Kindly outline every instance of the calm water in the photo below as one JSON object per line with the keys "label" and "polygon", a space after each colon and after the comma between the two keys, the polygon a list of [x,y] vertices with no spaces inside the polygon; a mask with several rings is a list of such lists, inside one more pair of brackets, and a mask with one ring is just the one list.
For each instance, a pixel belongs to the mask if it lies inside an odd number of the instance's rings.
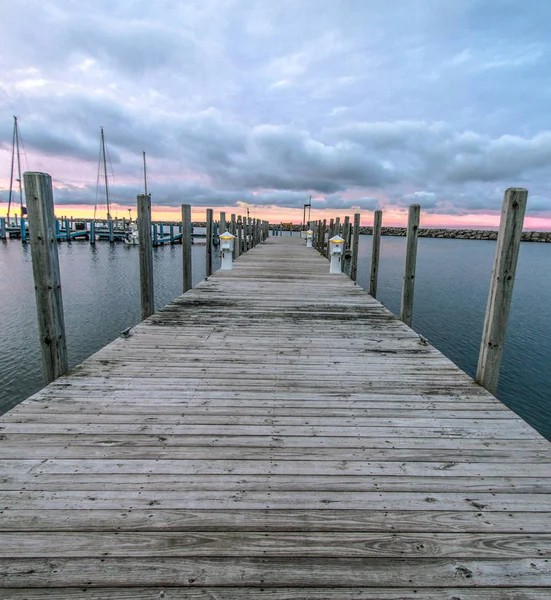
{"label": "calm water", "polygon": [[[120,332],[140,322],[139,270],[138,247],[120,244],[98,243],[94,246],[84,242],[58,244],[69,362],[73,367],[117,337]],[[43,384],[30,248],[16,240],[0,241],[0,414],[41,388]],[[160,308],[182,293],[182,252],[181,245],[154,247],[155,308]],[[193,286],[205,277],[205,245],[192,245],[192,258]],[[219,257],[215,252],[214,263],[218,269]]]}
{"label": "calm water", "polygon": [[[419,239],[413,327],[469,374],[475,374],[495,247],[495,242],[463,240]],[[139,322],[138,248],[99,242],[94,248],[87,243],[61,243],[59,247],[69,359],[72,367],[118,336],[119,332]],[[551,320],[546,313],[551,301],[551,245],[524,243],[521,250],[498,393],[499,398],[551,440]],[[36,391],[42,386],[42,379],[29,248],[14,240],[0,243],[0,413]],[[401,284],[405,254],[405,238],[382,237],[378,298],[395,314],[399,313]],[[181,294],[181,246],[154,248],[155,298],[157,309]],[[371,251],[371,236],[360,236],[358,283],[364,288],[368,287],[368,273]],[[204,245],[193,245],[193,285],[205,277]]]}

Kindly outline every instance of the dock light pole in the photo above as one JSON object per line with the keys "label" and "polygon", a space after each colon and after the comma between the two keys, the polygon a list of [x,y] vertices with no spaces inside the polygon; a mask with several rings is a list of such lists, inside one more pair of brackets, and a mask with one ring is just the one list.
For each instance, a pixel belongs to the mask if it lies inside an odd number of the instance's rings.
{"label": "dock light pole", "polygon": [[68,363],[59,264],[52,184],[51,176],[47,173],[33,172],[26,172],[23,176],[29,224],[31,235],[30,242],[41,350],[45,382],[49,383],[68,372]]}
{"label": "dock light pole", "polygon": [[528,191],[522,188],[509,188],[505,192],[501,215],[500,227],[498,237],[483,332],[476,377],[476,381],[491,393],[496,394],[507,324],[510,308],[525,212],[527,203]]}

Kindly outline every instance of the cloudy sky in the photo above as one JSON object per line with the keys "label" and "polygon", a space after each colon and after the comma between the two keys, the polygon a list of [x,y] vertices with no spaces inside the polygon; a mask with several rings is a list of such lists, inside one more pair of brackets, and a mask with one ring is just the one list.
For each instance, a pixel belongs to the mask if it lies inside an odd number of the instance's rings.
{"label": "cloudy sky", "polygon": [[142,149],[147,153],[149,186],[157,216],[175,214],[182,202],[192,203],[198,216],[207,206],[241,214],[247,204],[257,216],[301,222],[303,205],[312,195],[313,217],[342,215],[361,210],[363,223],[370,223],[373,209],[383,208],[387,224],[403,223],[405,207],[412,202],[421,203],[425,225],[496,226],[504,190],[515,185],[530,189],[527,228],[551,230],[551,65],[550,44],[551,2],[547,0],[178,0],[20,0],[2,3],[0,30],[0,213],[5,214],[11,159],[12,115],[18,115],[24,146],[23,169],[46,171],[53,176],[58,214],[82,214],[77,207],[104,212],[105,196],[97,187],[100,126],[104,126],[110,161],[109,171],[116,211],[121,218],[143,188]]}

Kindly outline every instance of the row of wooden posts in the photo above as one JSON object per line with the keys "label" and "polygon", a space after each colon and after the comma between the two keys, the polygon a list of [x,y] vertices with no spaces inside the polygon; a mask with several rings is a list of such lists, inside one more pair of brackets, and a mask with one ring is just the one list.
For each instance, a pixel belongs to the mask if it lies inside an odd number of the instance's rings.
{"label": "row of wooden posts", "polygon": [[[53,194],[51,177],[46,173],[26,172],[24,178],[29,221],[33,232],[31,247],[32,264],[36,295],[40,339],[45,379],[47,384],[68,372],[68,365],[55,224]],[[505,193],[477,371],[476,380],[492,393],[496,393],[500,366],[512,294],[528,192],[521,188],[510,188]],[[141,314],[143,320],[154,312],[152,240],[151,229],[151,196],[140,195],[137,202],[138,208]],[[412,317],[420,206],[415,204],[409,207],[405,262],[400,317],[407,325],[411,325]],[[220,234],[228,228],[235,237],[234,259],[269,237],[269,223],[258,219],[240,218],[233,214],[228,224],[223,211],[220,215]],[[340,219],[331,220],[326,236],[327,221],[321,221],[311,224],[317,249],[327,257],[329,251],[324,242],[340,231],[347,242],[352,238],[350,278],[357,280],[360,216],[358,212],[354,217],[353,230],[347,216],[341,228]],[[185,203],[182,207],[183,293],[192,288],[191,246],[192,242],[191,206]],[[376,298],[379,264],[382,211],[378,210],[374,214],[373,245],[369,292]],[[214,228],[213,209],[206,209],[206,276],[211,276],[213,265],[212,244]]]}
{"label": "row of wooden posts", "polygon": [[[26,172],[24,180],[29,222],[32,228],[31,252],[44,376],[47,384],[68,372],[68,363],[57,242],[57,236],[51,175],[35,172]],[[139,242],[141,318],[145,319],[154,313],[153,256],[152,250],[153,246],[151,220],[151,195],[140,195],[137,199]],[[269,234],[269,225],[267,221],[231,215],[231,222],[226,222],[225,212],[220,212],[219,233],[224,233],[228,228],[235,237],[234,259],[266,239]],[[192,288],[192,235],[191,206],[185,203],[182,208],[183,293]],[[206,209],[206,276],[210,276],[213,271],[213,244],[214,230],[213,209]]]}
{"label": "row of wooden posts", "polygon": [[[137,199],[140,273],[141,318],[144,320],[154,313],[153,258],[152,250],[153,244],[151,233],[151,195],[138,195]],[[226,222],[226,212],[220,212],[218,228],[220,234],[228,231],[234,235],[233,258],[235,259],[266,239],[269,234],[269,223],[263,220],[237,216],[231,213],[231,220]],[[192,234],[191,205],[182,203],[182,245],[183,267],[183,294],[192,288]],[[214,220],[213,209],[206,209],[206,278],[213,273],[213,254]]]}
{"label": "row of wooden posts", "polygon": [[[528,191],[522,188],[510,188],[505,191],[495,256],[476,375],[476,381],[492,393],[496,394],[507,325],[511,302],[524,218],[527,203]],[[420,222],[420,204],[409,205],[406,244],[406,252],[401,301],[400,319],[410,327],[412,322],[417,250],[418,231]],[[360,214],[356,212],[352,231],[348,216],[341,226],[339,218],[330,221],[329,226],[326,220],[311,223],[314,239],[314,244],[318,251],[325,256],[329,257],[329,245],[326,241],[335,235],[342,235],[347,246],[351,245],[350,277],[353,281],[357,280]],[[382,220],[382,210],[376,210],[374,216],[369,292],[374,298],[377,294]]]}

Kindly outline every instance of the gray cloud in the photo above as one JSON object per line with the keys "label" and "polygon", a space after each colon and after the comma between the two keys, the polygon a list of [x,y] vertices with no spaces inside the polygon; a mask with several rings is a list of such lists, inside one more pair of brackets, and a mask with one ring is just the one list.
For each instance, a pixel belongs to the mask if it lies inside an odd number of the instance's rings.
{"label": "gray cloud", "polygon": [[[369,2],[316,0],[267,2],[254,0],[162,2],[133,1],[81,3],[48,0],[7,4],[0,27],[0,107],[4,115],[19,114],[31,169],[36,156],[56,157],[56,180],[64,185],[56,193],[58,203],[95,203],[95,181],[83,186],[74,181],[75,163],[94,173],[99,144],[99,125],[105,126],[111,161],[117,178],[114,187],[123,202],[133,203],[139,187],[141,150],[148,152],[154,201],[171,206],[184,202],[237,206],[238,202],[301,208],[310,193],[318,207],[369,210],[386,205],[401,207],[412,201],[437,214],[498,211],[504,189],[514,185],[530,188],[529,213],[551,216],[549,206],[551,139],[547,116],[550,42],[544,25],[551,14],[549,2],[505,3],[492,0],[446,3],[436,0],[405,0],[398,5],[381,0]],[[0,122],[0,169],[8,173],[11,131],[9,116]],[[62,158],[72,165],[63,171]]]}

